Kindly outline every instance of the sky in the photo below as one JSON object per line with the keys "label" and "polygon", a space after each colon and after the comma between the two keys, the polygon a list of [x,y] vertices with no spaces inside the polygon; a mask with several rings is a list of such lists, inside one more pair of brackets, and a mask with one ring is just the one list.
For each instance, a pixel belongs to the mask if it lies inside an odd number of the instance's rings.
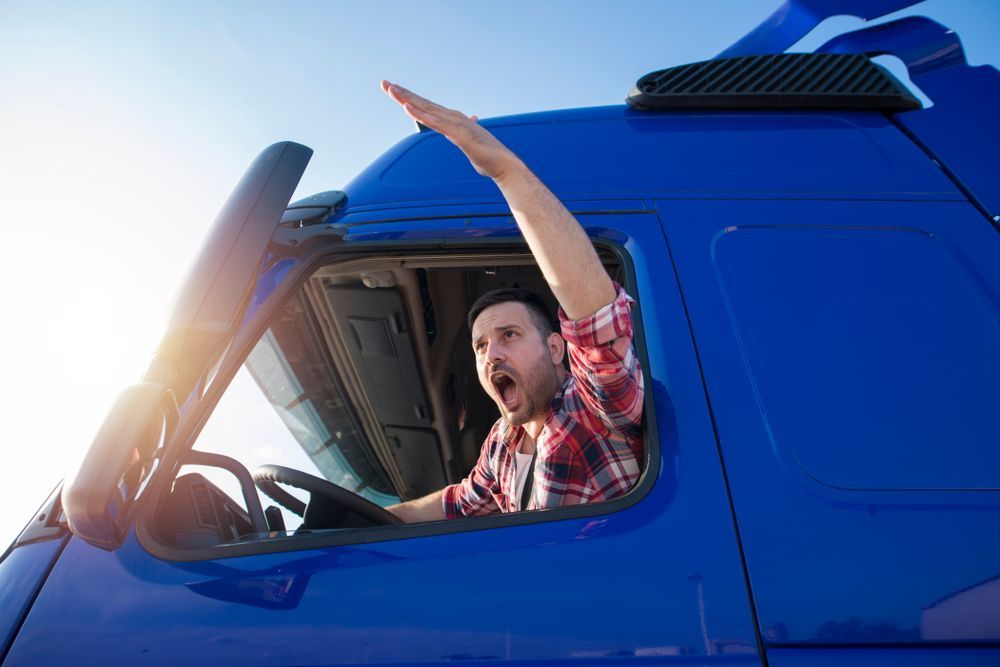
{"label": "sky", "polygon": [[[304,143],[316,151],[296,196],[338,188],[415,127],[377,88],[381,78],[397,81],[441,103],[484,117],[550,109],[621,104],[633,82],[646,72],[712,57],[770,14],[778,0],[621,1],[389,2],[79,2],[0,0],[0,201],[5,252],[0,263],[0,344],[4,382],[0,383],[0,464],[9,478],[0,488],[0,552],[18,533],[52,489],[77,465],[118,392],[139,380],[165,327],[175,291],[216,213],[251,160],[266,146],[283,139]],[[924,14],[958,31],[971,64],[1000,64],[1000,3],[993,0],[929,0],[897,15]],[[837,17],[828,20],[793,49],[809,51],[836,34],[864,26],[860,19]]]}

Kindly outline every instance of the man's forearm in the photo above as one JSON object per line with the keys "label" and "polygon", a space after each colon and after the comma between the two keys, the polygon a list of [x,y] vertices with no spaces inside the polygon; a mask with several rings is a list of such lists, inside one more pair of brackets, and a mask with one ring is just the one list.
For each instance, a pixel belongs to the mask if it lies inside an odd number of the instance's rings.
{"label": "man's forearm", "polygon": [[385,508],[407,523],[416,523],[428,521],[442,520],[446,518],[442,501],[443,489],[420,498]]}
{"label": "man's forearm", "polygon": [[494,179],[503,194],[528,245],[553,293],[570,319],[581,319],[613,301],[615,297],[615,289],[589,238],[576,219],[544,184],[512,152],[510,164]]}
{"label": "man's forearm", "polygon": [[471,117],[455,110],[445,108],[384,79],[381,83],[382,90],[403,107],[411,118],[441,133],[464,153],[478,173],[493,179],[501,189],[527,242],[555,296],[571,319],[581,319],[615,300],[615,290],[587,236],[576,220],[561,203],[518,157]]}

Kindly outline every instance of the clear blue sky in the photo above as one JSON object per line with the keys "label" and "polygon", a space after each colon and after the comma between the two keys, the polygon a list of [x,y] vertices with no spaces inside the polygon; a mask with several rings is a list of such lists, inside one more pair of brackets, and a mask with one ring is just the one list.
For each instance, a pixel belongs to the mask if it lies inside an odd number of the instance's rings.
{"label": "clear blue sky", "polygon": [[[711,57],[766,17],[779,4],[777,0],[624,1],[388,2],[39,2],[0,0],[0,200],[4,211],[5,259],[0,264],[0,301],[4,308],[0,339],[6,381],[0,384],[0,417],[4,426],[0,462],[9,479],[0,489],[0,550],[9,542],[52,487],[75,465],[119,389],[138,379],[162,331],[173,291],[215,214],[249,161],[266,145],[286,138],[304,143],[317,151],[300,186],[299,195],[339,187],[414,127],[377,89],[378,79],[391,78],[448,105],[485,117],[544,109],[621,103],[634,80],[650,70]],[[1000,2],[989,0],[930,0],[904,13],[923,13],[959,31],[972,64],[1000,63]],[[831,18],[798,46],[809,51],[834,34],[862,26],[860,19]]]}

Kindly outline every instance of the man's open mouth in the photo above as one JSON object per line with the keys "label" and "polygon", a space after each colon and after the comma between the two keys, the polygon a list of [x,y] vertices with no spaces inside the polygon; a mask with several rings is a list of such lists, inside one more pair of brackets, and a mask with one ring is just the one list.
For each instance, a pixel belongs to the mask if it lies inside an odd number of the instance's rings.
{"label": "man's open mouth", "polygon": [[497,395],[506,408],[511,409],[516,405],[518,397],[518,390],[516,382],[511,376],[504,372],[497,372],[491,375],[490,380],[493,385]]}

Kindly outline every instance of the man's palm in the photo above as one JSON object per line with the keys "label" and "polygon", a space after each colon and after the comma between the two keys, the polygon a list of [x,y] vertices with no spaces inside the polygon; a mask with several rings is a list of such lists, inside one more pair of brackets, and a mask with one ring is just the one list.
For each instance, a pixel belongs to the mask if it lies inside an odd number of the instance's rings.
{"label": "man's palm", "polygon": [[430,101],[396,84],[384,80],[380,83],[382,90],[401,106],[411,118],[446,137],[464,153],[479,174],[495,179],[501,179],[508,165],[517,158],[489,132],[479,125],[475,116],[470,117],[459,111],[447,108]]}

